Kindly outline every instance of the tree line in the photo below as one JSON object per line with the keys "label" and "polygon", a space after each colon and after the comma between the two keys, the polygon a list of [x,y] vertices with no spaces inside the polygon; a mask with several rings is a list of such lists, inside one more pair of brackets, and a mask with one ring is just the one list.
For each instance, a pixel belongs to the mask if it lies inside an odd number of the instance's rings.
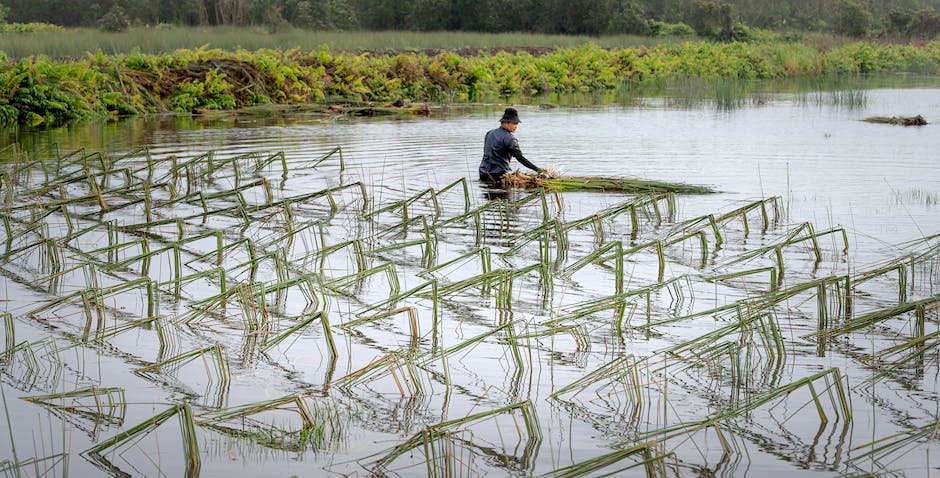
{"label": "tree line", "polygon": [[518,32],[591,35],[620,34],[658,35],[663,34],[694,34],[726,40],[737,39],[755,28],[775,31],[828,32],[859,37],[873,35],[932,38],[940,34],[940,0],[792,0],[784,2],[773,0],[513,0],[508,2],[503,0],[4,0],[0,5],[10,22],[41,22],[70,27],[95,27],[118,30],[133,24],[146,25],[168,24],[192,26],[208,25],[235,26],[262,25],[272,29],[287,27],[321,30],[384,30]]}

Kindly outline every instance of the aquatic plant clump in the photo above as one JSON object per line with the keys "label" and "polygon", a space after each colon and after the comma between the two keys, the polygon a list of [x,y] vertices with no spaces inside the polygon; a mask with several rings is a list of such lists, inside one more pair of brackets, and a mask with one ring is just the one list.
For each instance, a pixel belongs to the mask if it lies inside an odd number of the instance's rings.
{"label": "aquatic plant clump", "polygon": [[542,188],[555,191],[606,191],[637,194],[672,193],[683,194],[705,194],[717,192],[708,187],[678,183],[631,178],[624,178],[561,176],[559,172],[550,169],[546,172],[534,174],[517,171],[506,174],[502,179],[502,185],[507,188]]}

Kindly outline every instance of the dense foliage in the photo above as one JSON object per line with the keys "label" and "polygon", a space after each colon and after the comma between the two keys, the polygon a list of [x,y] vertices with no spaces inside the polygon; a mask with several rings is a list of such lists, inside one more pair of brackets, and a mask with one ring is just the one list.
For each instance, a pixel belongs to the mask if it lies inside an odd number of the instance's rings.
{"label": "dense foliage", "polygon": [[672,79],[757,79],[899,71],[940,73],[940,42],[904,46],[859,42],[820,52],[798,43],[769,43],[759,44],[694,42],[650,48],[604,49],[590,45],[578,48],[559,49],[539,55],[503,52],[461,56],[453,52],[382,54],[332,52],[324,48],[316,51],[280,51],[268,50],[227,52],[215,49],[179,50],[171,54],[155,55],[136,54],[109,56],[100,53],[75,60],[54,61],[42,56],[0,63],[0,122],[4,124],[53,124],[86,116],[170,111],[221,110],[271,103],[308,104],[331,98],[366,101],[455,101],[478,100],[499,95],[525,95],[555,92],[588,92],[610,90],[629,85],[660,85]]}
{"label": "dense foliage", "polygon": [[859,36],[878,34],[933,38],[940,32],[940,0],[796,0],[784,2],[768,0],[513,0],[508,2],[499,0],[5,0],[9,22],[43,22],[66,26],[100,26],[110,29],[124,21],[152,25],[166,23],[182,25],[266,25],[274,29],[290,24],[297,27],[315,29],[419,30],[453,30],[495,32],[507,31],[573,34],[660,34],[664,25],[679,25],[681,29],[691,27],[701,35],[729,39],[747,36],[751,28],[796,31],[823,31]]}

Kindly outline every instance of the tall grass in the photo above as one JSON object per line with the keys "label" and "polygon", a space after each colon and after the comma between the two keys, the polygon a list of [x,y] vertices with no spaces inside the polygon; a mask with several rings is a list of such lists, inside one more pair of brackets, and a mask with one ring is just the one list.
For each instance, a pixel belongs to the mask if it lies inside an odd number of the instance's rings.
{"label": "tall grass", "polygon": [[524,47],[552,48],[557,47],[575,47],[590,44],[613,48],[652,46],[678,40],[674,38],[621,35],[596,37],[592,36],[512,33],[369,31],[312,31],[297,29],[289,29],[271,33],[261,27],[179,27],[162,25],[155,27],[136,27],[123,32],[113,33],[81,28],[56,31],[0,35],[0,49],[10,57],[23,57],[31,55],[44,55],[61,58],[79,57],[100,50],[106,54],[125,54],[135,52],[154,54],[166,53],[179,49],[190,49],[204,46],[226,50],[290,49],[313,50],[326,46],[334,50],[403,50]]}

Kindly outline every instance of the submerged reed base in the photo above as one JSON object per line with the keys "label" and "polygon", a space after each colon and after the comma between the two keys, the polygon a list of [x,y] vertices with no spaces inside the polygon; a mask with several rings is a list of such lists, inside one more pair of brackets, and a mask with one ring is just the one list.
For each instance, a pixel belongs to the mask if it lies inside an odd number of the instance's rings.
{"label": "submerged reed base", "polygon": [[704,186],[631,178],[585,177],[569,176],[563,178],[557,170],[549,168],[543,173],[533,174],[517,171],[506,174],[502,179],[502,186],[508,189],[519,189],[542,188],[557,191],[613,191],[629,193],[660,193],[705,194],[713,193],[717,191]]}

